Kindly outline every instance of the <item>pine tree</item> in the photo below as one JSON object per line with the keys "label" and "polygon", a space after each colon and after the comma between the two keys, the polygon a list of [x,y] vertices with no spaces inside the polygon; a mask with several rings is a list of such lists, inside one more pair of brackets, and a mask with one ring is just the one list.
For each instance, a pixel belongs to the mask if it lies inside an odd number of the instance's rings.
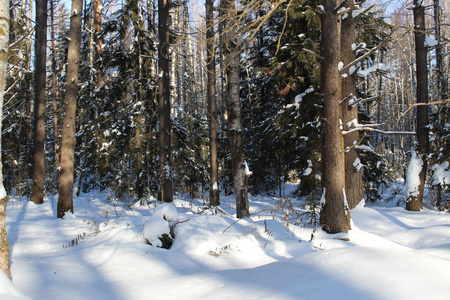
{"label": "pine tree", "polygon": [[37,204],[43,203],[44,199],[44,176],[45,170],[44,166],[45,154],[44,144],[45,136],[45,110],[46,88],[46,65],[47,31],[47,0],[37,0],[36,5],[36,31],[35,54],[35,92],[34,115],[34,122],[33,157],[32,186],[30,200]]}
{"label": "pine tree", "polygon": [[[362,170],[355,168],[355,162],[360,161],[359,155],[355,146],[360,142],[360,136],[358,131],[354,131],[344,135],[345,161],[345,171],[346,193],[348,204],[350,209],[354,208],[364,197],[364,188],[362,174]],[[351,130],[355,123],[359,124],[358,109],[358,105],[354,105],[358,95],[356,86],[357,74],[356,72],[352,74],[349,72],[343,75],[342,84],[342,121],[344,130]],[[344,6],[350,10],[342,21],[342,32],[345,32],[341,36],[341,61],[345,66],[356,60],[356,55],[352,47],[356,42],[356,26],[352,11],[356,8],[354,0],[348,0]]]}
{"label": "pine tree", "polygon": [[416,127],[418,146],[418,153],[422,161],[422,167],[419,175],[420,179],[420,183],[417,195],[408,195],[408,199],[406,205],[406,209],[410,211],[418,211],[422,209],[423,197],[428,160],[427,156],[429,147],[429,135],[428,104],[428,80],[427,57],[427,47],[425,43],[425,8],[422,0],[415,0],[413,9],[414,19],[414,28],[416,60],[417,99],[417,104],[425,104],[417,106],[417,122]]}
{"label": "pine tree", "polygon": [[73,194],[74,170],[75,130],[76,112],[78,88],[79,76],[79,65],[81,37],[81,17],[83,0],[72,0],[72,5],[70,21],[70,34],[67,63],[66,93],[65,96],[65,113],[63,123],[61,150],[61,169],[59,185],[59,195],[57,211],[57,218],[63,218],[66,212],[73,212]]}
{"label": "pine tree", "polygon": [[169,18],[170,0],[158,0],[158,10],[159,14],[158,31],[159,35],[158,58],[159,86],[158,106],[159,116],[159,160],[160,166],[159,170],[160,184],[160,199],[164,202],[173,202],[172,165],[171,127],[170,112],[171,114],[170,95],[169,53]]}
{"label": "pine tree", "polygon": [[325,0],[321,2],[325,10],[322,13],[322,36],[321,43],[323,59],[321,65],[321,85],[324,98],[323,124],[324,130],[324,140],[322,156],[323,162],[324,197],[325,201],[320,214],[320,222],[323,229],[329,233],[347,232],[350,228],[350,213],[345,194],[345,169],[344,142],[340,127],[340,103],[342,96],[341,74],[338,68],[340,60],[341,40],[341,17],[336,9],[340,5],[334,0]]}

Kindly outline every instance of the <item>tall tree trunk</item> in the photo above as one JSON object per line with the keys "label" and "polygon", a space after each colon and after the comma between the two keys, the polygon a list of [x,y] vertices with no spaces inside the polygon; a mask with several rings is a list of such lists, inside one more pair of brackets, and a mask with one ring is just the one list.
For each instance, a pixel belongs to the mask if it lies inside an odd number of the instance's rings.
{"label": "tall tree trunk", "polygon": [[159,40],[158,49],[159,90],[158,98],[159,108],[158,106],[159,118],[159,162],[160,166],[159,170],[160,182],[160,199],[164,202],[173,202],[172,162],[171,125],[170,112],[171,114],[170,91],[169,56],[169,18],[170,0],[158,0],[158,10],[159,14],[158,27]]}
{"label": "tall tree trunk", "polygon": [[235,1],[227,0],[223,0],[226,15],[223,27],[227,29],[224,36],[226,59],[227,87],[227,98],[228,104],[227,108],[228,114],[228,131],[231,149],[232,171],[236,202],[236,210],[238,218],[249,217],[250,215],[249,210],[248,195],[246,183],[247,181],[245,169],[243,135],[243,131],[241,119],[240,84],[240,69],[239,60],[240,52],[237,44],[236,33],[236,24],[234,23],[237,18],[237,12],[235,6]]}
{"label": "tall tree trunk", "polygon": [[130,1],[130,4],[132,12],[132,16],[134,29],[135,38],[134,47],[136,55],[135,84],[135,89],[137,110],[134,117],[135,127],[135,137],[132,142],[132,153],[135,153],[135,161],[136,191],[137,199],[141,201],[144,196],[144,177],[142,173],[143,172],[144,150],[143,146],[144,134],[143,135],[144,128],[143,123],[144,105],[143,100],[145,83],[142,70],[143,66],[143,49],[142,32],[144,29],[143,19],[138,18],[139,14],[138,1]]}
{"label": "tall tree trunk", "polygon": [[[6,83],[6,73],[8,64],[9,30],[10,15],[9,6],[9,0],[2,0],[0,3],[0,133],[2,132],[2,117],[4,94]],[[10,260],[9,245],[7,237],[6,222],[6,214],[7,200],[8,200],[3,183],[3,173],[1,143],[2,140],[0,135],[0,269],[10,278]]]}
{"label": "tall tree trunk", "polygon": [[220,200],[218,184],[218,168],[217,145],[217,129],[216,106],[216,75],[215,60],[214,19],[214,0],[206,0],[205,6],[206,10],[206,43],[207,77],[207,96],[209,124],[209,134],[210,156],[210,206],[217,206],[220,204]]}
{"label": "tall tree trunk", "polygon": [[51,10],[50,8],[51,20],[51,45],[52,59],[51,63],[52,75],[52,100],[53,116],[53,120],[54,152],[54,165],[56,169],[59,165],[58,144],[59,137],[58,132],[58,122],[57,99],[57,66],[56,59],[55,22],[55,10],[54,12],[55,5],[55,1],[51,0],[50,2]]}
{"label": "tall tree trunk", "polygon": [[68,50],[68,56],[66,92],[64,101],[65,107],[65,113],[63,121],[63,126],[61,152],[61,169],[59,187],[59,195],[57,213],[57,218],[63,218],[66,212],[73,212],[73,193],[74,171],[74,157],[75,135],[77,96],[79,77],[79,67],[81,36],[81,16],[83,4],[83,0],[72,0],[72,5],[70,21],[70,32]]}
{"label": "tall tree trunk", "polygon": [[[360,158],[355,146],[360,142],[360,135],[357,130],[344,136],[345,160],[345,177],[347,201],[350,209],[354,208],[364,197],[364,186],[362,178],[362,170],[355,169],[354,162]],[[358,121],[358,106],[349,105],[357,99],[356,79],[356,74],[349,74],[342,79],[342,95],[343,99],[341,111],[342,111],[342,119],[344,130],[352,129],[353,125],[347,126],[350,124],[354,124],[353,121]],[[351,46],[356,42],[356,29],[355,22],[350,11],[342,22],[342,30],[345,34],[341,35],[341,60],[345,66],[355,60],[356,56]],[[355,4],[354,0],[349,0],[345,3],[348,8],[353,9]]]}
{"label": "tall tree trunk", "polygon": [[335,9],[338,5],[335,0],[323,0],[322,2],[324,9],[322,16],[322,36],[321,45],[323,58],[321,64],[321,84],[324,97],[323,125],[324,129],[324,144],[322,154],[324,169],[323,175],[324,179],[324,193],[325,203],[322,203],[322,209],[320,215],[320,222],[324,230],[330,233],[347,232],[350,228],[350,212],[346,202],[345,189],[345,169],[344,146],[343,138],[340,127],[340,102],[342,98],[342,94],[341,75],[338,69],[340,60],[341,38],[341,19]]}
{"label": "tall tree trunk", "polygon": [[[427,49],[425,43],[425,8],[422,4],[423,0],[415,0],[413,9],[414,19],[414,28],[416,60],[417,99],[417,103],[428,103],[428,79],[427,56]],[[408,195],[406,206],[407,211],[418,211],[422,209],[423,203],[423,196],[426,176],[427,164],[427,157],[429,146],[429,131],[428,127],[429,123],[428,112],[428,105],[419,105],[417,108],[417,121],[416,130],[418,145],[418,153],[422,161],[422,168],[419,174],[420,183],[417,195]]]}
{"label": "tall tree trunk", "polygon": [[35,54],[35,92],[34,115],[34,126],[33,130],[34,134],[33,144],[32,185],[30,200],[36,204],[40,204],[43,203],[44,193],[44,159],[45,152],[44,148],[45,132],[45,107],[46,85],[46,54],[47,32],[47,0],[36,0],[36,31]]}
{"label": "tall tree trunk", "polygon": [[443,76],[443,47],[441,35],[441,13],[440,0],[434,0],[434,11],[435,31],[437,42],[436,49],[435,47],[436,55],[436,71],[437,89],[440,94],[439,100],[447,99],[446,90],[446,85],[442,82],[444,81]]}
{"label": "tall tree trunk", "polygon": [[96,84],[98,89],[103,86],[103,70],[101,60],[103,48],[103,39],[101,35],[102,10],[101,0],[94,0],[94,32],[95,54],[95,61],[97,76]]}

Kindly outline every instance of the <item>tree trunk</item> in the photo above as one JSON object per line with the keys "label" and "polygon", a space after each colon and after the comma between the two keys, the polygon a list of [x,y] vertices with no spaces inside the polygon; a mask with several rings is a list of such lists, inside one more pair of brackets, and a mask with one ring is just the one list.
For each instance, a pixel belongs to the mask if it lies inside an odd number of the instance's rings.
{"label": "tree trunk", "polygon": [[138,103],[134,118],[135,126],[135,137],[132,141],[132,153],[135,153],[135,161],[136,191],[137,199],[140,200],[144,197],[144,181],[143,170],[144,150],[143,146],[144,142],[144,128],[143,123],[144,105],[143,101],[144,97],[144,89],[145,83],[142,70],[143,66],[143,52],[142,48],[144,43],[142,39],[142,31],[144,28],[143,20],[137,17],[139,14],[138,1],[130,1],[133,18],[132,16],[135,38],[134,46],[136,55],[135,84],[135,91],[136,99],[135,103]]}
{"label": "tree trunk", "polygon": [[[360,142],[360,135],[357,130],[344,136],[345,160],[345,179],[347,200],[350,209],[354,208],[364,197],[364,186],[362,178],[362,170],[355,169],[354,162],[360,158],[355,146]],[[348,126],[348,124],[353,124],[352,121],[358,122],[358,106],[350,106],[349,104],[357,99],[356,79],[356,71],[355,74],[347,74],[342,80],[342,95],[343,99],[341,111],[342,111],[342,119],[344,130],[352,129],[352,125]],[[342,30],[345,34],[341,35],[341,60],[345,66],[357,59],[352,47],[356,40],[356,29],[355,22],[350,11],[342,22]],[[346,6],[351,9],[354,9],[354,0],[350,0],[346,2]]]}
{"label": "tree trunk", "polygon": [[[416,64],[417,96],[417,103],[428,103],[428,79],[427,56],[427,49],[425,43],[425,8],[422,4],[422,0],[415,0],[413,11],[414,16]],[[428,105],[419,105],[417,108],[417,121],[416,130],[418,145],[418,154],[422,160],[422,168],[419,174],[420,182],[419,188],[417,196],[408,195],[408,199],[406,205],[406,210],[411,211],[418,211],[422,209],[423,203],[423,196],[426,176],[427,164],[427,157],[429,146],[429,131],[428,127],[429,123],[428,112]]]}
{"label": "tree trunk", "polygon": [[103,39],[101,35],[102,10],[101,0],[94,0],[94,32],[95,54],[95,61],[97,76],[96,84],[98,89],[103,86],[103,70],[101,60],[103,48]]}
{"label": "tree trunk", "polygon": [[32,168],[32,186],[30,200],[36,204],[43,204],[44,192],[44,159],[45,151],[44,147],[45,133],[45,107],[46,85],[46,54],[47,32],[47,0],[36,0],[36,31],[35,54],[35,92],[34,115],[34,126],[33,130],[34,134],[33,145],[33,151],[32,155],[33,159]]}
{"label": "tree trunk", "polygon": [[159,162],[160,166],[159,170],[160,182],[160,199],[164,202],[173,202],[172,162],[171,125],[170,112],[171,114],[170,91],[169,56],[169,18],[170,0],[158,0],[158,10],[159,14],[158,27],[159,40],[158,49],[159,88],[158,101],[159,105],[158,109],[159,115]]}
{"label": "tree trunk", "polygon": [[65,113],[63,121],[62,141],[61,150],[61,169],[59,187],[59,195],[57,213],[57,218],[63,218],[66,212],[73,212],[73,193],[74,171],[74,157],[75,135],[77,96],[79,77],[79,67],[81,36],[81,17],[83,0],[72,0],[72,5],[70,21],[70,33],[68,49],[68,56],[66,92],[64,101],[65,107]]}
{"label": "tree trunk", "polygon": [[218,184],[218,168],[217,145],[217,130],[216,105],[216,73],[215,62],[214,19],[214,0],[206,0],[205,9],[206,7],[206,47],[207,53],[206,57],[207,63],[207,96],[209,124],[209,134],[210,156],[210,206],[217,206],[220,204],[220,200]]}
{"label": "tree trunk", "polygon": [[340,128],[340,102],[342,98],[341,74],[338,69],[340,60],[341,38],[341,19],[335,9],[338,6],[335,0],[323,0],[324,12],[322,16],[322,54],[323,58],[321,64],[321,84],[324,97],[323,125],[324,129],[324,144],[322,154],[324,169],[324,188],[325,198],[320,215],[320,222],[324,230],[330,233],[347,232],[350,228],[350,212],[345,198],[345,170],[344,147],[343,137]]}
{"label": "tree trunk", "polygon": [[439,100],[447,99],[446,90],[446,84],[444,84],[443,73],[443,46],[441,38],[441,9],[439,0],[434,0],[434,13],[435,27],[436,39],[438,42],[435,49],[436,53],[436,75],[437,89],[440,94]]}
{"label": "tree trunk", "polygon": [[[2,122],[3,100],[6,81],[6,74],[8,63],[9,32],[10,13],[9,8],[9,0],[2,0],[0,3],[0,132],[2,132]],[[3,183],[3,173],[1,143],[1,134],[0,137],[0,269],[10,278],[10,260],[9,245],[7,237],[6,222],[7,195],[6,194]]]}
{"label": "tree trunk", "polygon": [[224,38],[225,42],[226,64],[227,81],[228,121],[228,130],[231,150],[232,170],[234,188],[235,192],[237,218],[250,217],[246,180],[244,155],[243,132],[241,117],[240,86],[240,72],[239,59],[240,53],[237,45],[236,36],[236,24],[232,23],[237,19],[237,13],[234,1],[226,0],[224,6],[227,16],[225,20],[224,28],[227,28]]}
{"label": "tree trunk", "polygon": [[51,8],[50,11],[51,17],[50,21],[52,25],[51,28],[51,44],[52,60],[51,64],[52,74],[52,99],[53,117],[53,121],[54,153],[54,167],[58,168],[59,164],[58,145],[59,136],[58,133],[58,122],[57,99],[57,73],[56,50],[56,43],[55,39],[56,39],[54,26],[55,22],[55,10],[54,12],[55,1],[51,0],[50,3]]}

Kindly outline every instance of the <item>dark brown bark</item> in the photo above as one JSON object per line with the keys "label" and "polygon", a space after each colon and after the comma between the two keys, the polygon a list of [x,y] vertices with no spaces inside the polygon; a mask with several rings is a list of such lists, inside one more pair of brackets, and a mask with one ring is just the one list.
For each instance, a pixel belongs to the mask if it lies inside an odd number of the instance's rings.
{"label": "dark brown bark", "polygon": [[[417,103],[428,103],[428,80],[427,57],[427,49],[425,43],[425,7],[420,4],[423,1],[415,0],[413,11],[414,16],[416,67],[417,95]],[[417,196],[409,196],[406,205],[406,209],[410,211],[418,211],[422,209],[423,205],[423,196],[426,176],[427,164],[427,157],[429,146],[429,131],[428,127],[429,123],[428,110],[428,105],[419,105],[417,108],[417,124],[416,130],[418,145],[417,150],[419,156],[423,161],[421,172],[419,173],[420,183]]]}
{"label": "dark brown bark", "polygon": [[[354,131],[344,136],[345,158],[345,173],[346,193],[348,204],[350,209],[354,208],[364,197],[364,186],[362,178],[362,170],[355,169],[354,164],[355,160],[359,159],[359,155],[356,149],[355,145],[360,142],[360,135],[358,131]],[[350,106],[350,101],[355,101],[357,97],[356,80],[356,74],[348,74],[342,80],[342,96],[344,100],[342,103],[342,119],[344,130],[348,130],[353,127],[347,125],[354,120],[358,121],[358,106]],[[356,40],[356,28],[352,13],[348,13],[346,18],[342,22],[342,30],[345,34],[341,34],[341,60],[345,66],[357,59],[352,47]],[[354,4],[354,0],[349,0],[345,3],[348,8],[353,9]]]}
{"label": "dark brown bark", "polygon": [[170,109],[171,111],[170,94],[169,54],[169,16],[170,0],[158,0],[158,10],[159,14],[158,27],[159,40],[158,49],[158,62],[159,82],[158,101],[159,105],[158,109],[159,115],[159,160],[160,165],[159,169],[160,183],[160,199],[164,202],[173,202],[172,162],[171,128]]}
{"label": "dark brown bark", "polygon": [[44,200],[44,158],[45,152],[44,148],[45,132],[45,107],[46,85],[46,54],[47,32],[47,0],[36,0],[36,26],[35,57],[35,97],[34,110],[33,147],[32,180],[32,187],[30,196],[30,200],[36,204],[41,204]]}
{"label": "dark brown bark", "polygon": [[340,60],[341,38],[341,20],[334,8],[338,6],[335,0],[323,0],[324,12],[322,15],[322,37],[321,41],[322,53],[323,58],[321,64],[321,83],[324,100],[323,123],[324,131],[324,144],[322,154],[324,169],[324,185],[325,201],[320,214],[320,221],[323,229],[330,233],[347,232],[350,228],[350,212],[345,201],[345,170],[344,147],[343,137],[340,128],[340,103],[342,96],[341,75],[338,69]]}
{"label": "dark brown bark", "polygon": [[215,63],[214,20],[214,0],[206,0],[205,9],[206,7],[206,44],[207,54],[206,58],[207,62],[207,96],[209,124],[209,134],[210,156],[210,206],[218,206],[220,203],[220,199],[218,185],[218,168],[217,145],[217,129],[216,106],[216,72]]}
{"label": "dark brown bark", "polygon": [[63,218],[66,212],[73,212],[73,193],[74,171],[74,157],[75,135],[77,97],[79,77],[79,67],[81,36],[81,24],[82,0],[72,0],[72,5],[70,21],[70,32],[68,50],[68,56],[66,92],[64,101],[65,107],[65,113],[63,121],[61,152],[61,169],[59,187],[59,196],[57,210],[57,218]]}
{"label": "dark brown bark", "polygon": [[236,212],[238,218],[249,217],[250,215],[249,210],[248,195],[246,181],[243,140],[243,131],[241,119],[240,84],[239,48],[238,48],[235,34],[236,30],[236,25],[230,20],[237,20],[237,14],[234,1],[224,0],[224,6],[226,13],[224,28],[227,28],[224,39],[226,60],[227,88],[227,99],[228,103],[227,107],[228,115],[228,131],[231,149],[232,171],[236,202]]}

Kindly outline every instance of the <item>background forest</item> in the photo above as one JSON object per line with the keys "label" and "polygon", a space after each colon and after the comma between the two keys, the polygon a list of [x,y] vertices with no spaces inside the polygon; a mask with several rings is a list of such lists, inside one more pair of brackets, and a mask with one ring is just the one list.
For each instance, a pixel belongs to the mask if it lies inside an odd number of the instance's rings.
{"label": "background forest", "polygon": [[[158,139],[159,126],[158,105],[158,13],[157,1],[148,0],[96,1],[83,3],[75,150],[75,184],[77,194],[97,190],[107,190],[110,198],[128,203],[157,197],[160,189]],[[286,181],[299,182],[297,194],[317,203],[322,192],[322,139],[321,116],[323,105],[320,82],[320,22],[318,1],[293,0],[289,1],[242,1],[236,13],[235,37],[239,48],[239,80],[245,160],[253,174],[248,179],[249,192],[255,195],[262,193],[283,196],[282,184]],[[416,148],[415,130],[416,126],[416,73],[412,1],[365,1],[360,10],[353,10],[356,26],[356,42],[353,49],[360,60],[353,71],[357,76],[357,93],[351,105],[357,107],[360,130],[358,143],[350,146],[356,149],[359,160],[353,160],[353,167],[363,174],[365,200],[377,200],[385,182],[404,177],[412,150]],[[2,153],[5,188],[10,195],[30,195],[32,187],[33,147],[33,120],[36,110],[36,76],[45,74],[45,193],[55,194],[58,188],[64,96],[66,89],[69,18],[68,3],[56,0],[48,1],[47,40],[45,70],[39,69],[34,60],[35,7],[30,0],[12,0],[11,6],[10,54],[3,114]],[[175,193],[206,199],[211,190],[208,123],[208,72],[207,31],[202,3],[191,1],[171,1],[169,22],[170,34],[170,86],[173,189]],[[428,56],[426,72],[428,76],[430,129],[429,171],[431,176],[439,164],[445,172],[445,163],[448,159],[449,119],[448,107],[450,60],[448,43],[450,7],[447,1],[429,0],[426,4],[425,26]],[[215,94],[217,98],[217,121],[218,189],[226,194],[232,192],[231,158],[227,117],[227,66],[224,60],[227,50],[223,41],[228,31],[223,20],[229,18],[216,0],[214,11]],[[429,183],[438,186],[430,196],[439,207],[444,206],[446,182],[435,181]]]}
{"label": "background forest", "polygon": [[219,1],[121,0],[73,0],[69,3],[57,0],[0,0],[0,91],[0,110],[3,103],[0,178],[0,270],[0,298],[29,299],[21,293],[40,299],[106,299],[310,299],[446,299],[449,293],[450,259],[449,81],[450,65],[450,2],[439,0],[384,1],[332,0]]}

